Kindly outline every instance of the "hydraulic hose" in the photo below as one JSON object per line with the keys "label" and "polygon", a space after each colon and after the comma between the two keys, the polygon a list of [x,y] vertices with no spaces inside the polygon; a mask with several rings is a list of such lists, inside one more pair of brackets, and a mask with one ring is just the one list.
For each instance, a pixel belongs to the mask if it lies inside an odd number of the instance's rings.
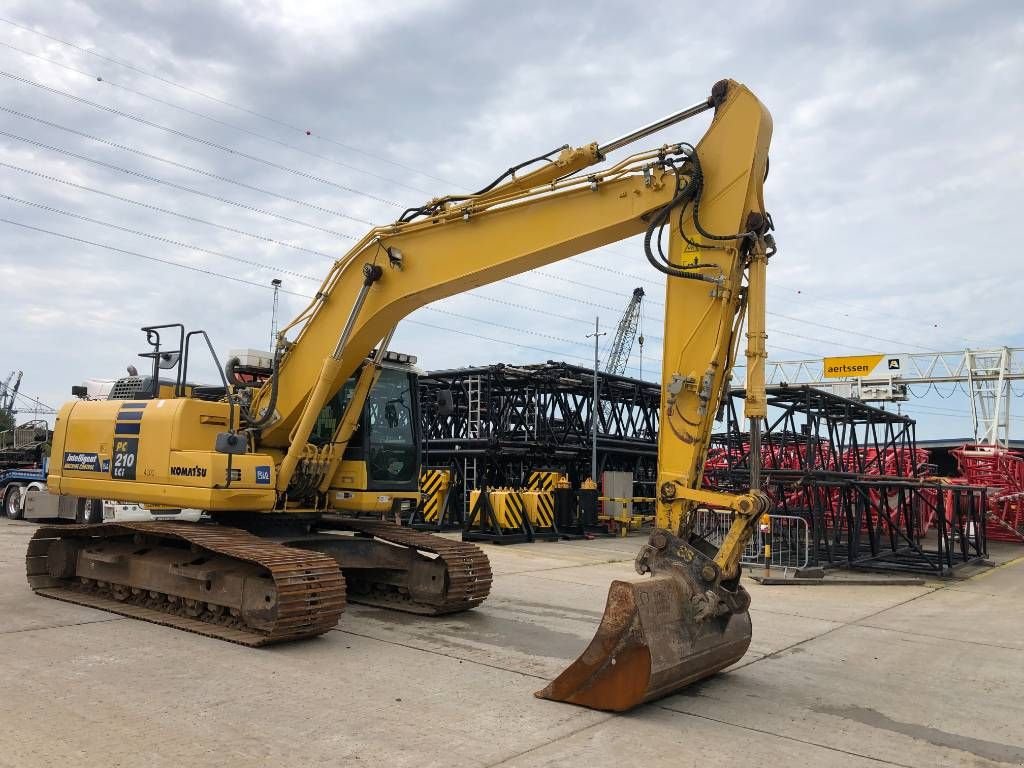
{"label": "hydraulic hose", "polygon": [[[270,423],[274,416],[278,394],[279,370],[281,351],[280,342],[276,348],[271,371],[270,382],[271,389],[268,403],[263,415],[256,419],[247,410],[244,415],[249,428],[259,429]],[[234,378],[234,373],[232,363],[236,362],[238,358],[233,358],[227,364],[231,367],[228,378]]]}

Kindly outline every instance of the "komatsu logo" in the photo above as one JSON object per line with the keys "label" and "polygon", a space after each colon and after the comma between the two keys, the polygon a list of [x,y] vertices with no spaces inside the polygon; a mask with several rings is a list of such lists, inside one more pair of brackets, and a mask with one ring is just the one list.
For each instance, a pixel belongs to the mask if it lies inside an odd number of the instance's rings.
{"label": "komatsu logo", "polygon": [[170,475],[180,477],[194,477],[205,478],[207,475],[207,468],[198,465],[187,467],[179,466],[170,466]]}

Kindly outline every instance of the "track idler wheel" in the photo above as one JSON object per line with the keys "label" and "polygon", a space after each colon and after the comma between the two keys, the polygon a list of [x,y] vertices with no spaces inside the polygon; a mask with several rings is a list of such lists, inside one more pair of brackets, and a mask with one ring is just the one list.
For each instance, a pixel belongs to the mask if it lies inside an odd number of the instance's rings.
{"label": "track idler wheel", "polygon": [[636,559],[639,573],[651,573],[651,578],[637,581],[614,581],[610,587],[605,612],[593,640],[582,655],[536,696],[607,711],[626,711],[642,703],[665,696],[712,675],[741,659],[751,642],[751,624],[748,612],[749,595],[735,580],[723,585],[719,568],[713,561],[714,549],[699,539],[687,542],[662,529],[656,529]]}

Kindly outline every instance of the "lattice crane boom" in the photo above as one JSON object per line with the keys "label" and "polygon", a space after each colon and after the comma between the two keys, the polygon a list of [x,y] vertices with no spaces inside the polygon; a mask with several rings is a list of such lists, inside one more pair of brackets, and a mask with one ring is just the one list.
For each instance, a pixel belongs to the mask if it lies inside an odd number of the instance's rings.
{"label": "lattice crane boom", "polygon": [[634,341],[636,340],[640,317],[642,300],[645,294],[643,287],[636,287],[618,324],[617,329],[612,341],[604,372],[617,375],[623,374],[627,365]]}
{"label": "lattice crane boom", "polygon": [[22,371],[12,371],[5,381],[0,389],[0,413],[4,413],[12,417],[16,415],[15,404],[23,374]]}

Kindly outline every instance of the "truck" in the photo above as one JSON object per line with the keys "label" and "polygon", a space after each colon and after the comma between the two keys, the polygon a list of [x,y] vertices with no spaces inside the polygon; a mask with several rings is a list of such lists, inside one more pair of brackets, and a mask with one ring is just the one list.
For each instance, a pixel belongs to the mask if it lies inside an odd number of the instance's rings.
{"label": "truck", "polygon": [[0,493],[3,515],[11,519],[22,519],[27,499],[32,494],[46,489],[46,475],[52,434],[44,420],[32,420],[10,429],[0,432]]}

